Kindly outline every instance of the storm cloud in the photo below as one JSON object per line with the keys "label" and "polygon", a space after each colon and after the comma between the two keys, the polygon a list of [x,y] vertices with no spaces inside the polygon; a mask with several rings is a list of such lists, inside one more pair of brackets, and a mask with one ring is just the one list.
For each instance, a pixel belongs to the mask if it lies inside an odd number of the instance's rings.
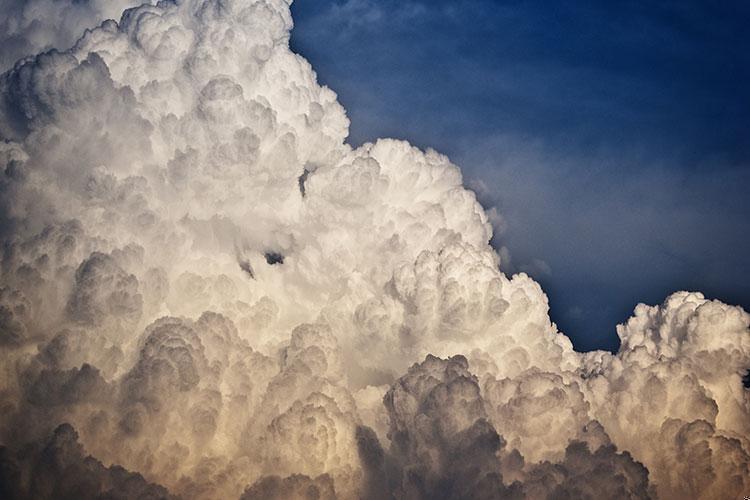
{"label": "storm cloud", "polygon": [[[447,156],[387,138],[355,148],[347,143],[349,121],[333,90],[319,85],[311,65],[288,48],[292,21],[287,0],[186,1],[137,6],[75,38],[34,39],[28,9],[10,11],[4,20],[24,41],[16,56],[26,56],[0,77],[1,255],[0,322],[0,490],[9,497],[30,498],[609,498],[726,498],[750,492],[750,396],[742,381],[750,367],[750,316],[740,308],[705,299],[700,293],[677,292],[655,307],[641,304],[619,331],[621,351],[579,353],[549,319],[547,298],[539,285],[524,273],[505,276],[501,259],[490,245],[492,222]],[[86,9],[62,31],[67,33],[111,14],[96,3],[39,2],[39,19],[49,21],[59,9]],[[52,43],[61,49],[31,55]]]}

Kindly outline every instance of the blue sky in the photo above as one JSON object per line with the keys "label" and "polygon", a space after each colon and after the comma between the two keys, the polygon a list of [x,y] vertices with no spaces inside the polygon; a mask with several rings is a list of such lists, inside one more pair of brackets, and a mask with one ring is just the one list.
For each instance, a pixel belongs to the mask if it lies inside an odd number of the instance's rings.
{"label": "blue sky", "polygon": [[580,350],[618,347],[615,325],[625,320],[638,302],[659,303],[673,290],[701,290],[708,296],[750,309],[750,29],[750,2],[631,1],[599,2],[484,1],[296,0],[293,7],[295,22],[291,46],[311,61],[321,81],[337,91],[352,121],[350,141],[355,145],[379,137],[402,137],[421,147],[434,147],[463,168],[467,184],[475,189],[484,205],[501,213],[493,243],[506,258],[505,270],[530,272],[549,294],[552,318]]}

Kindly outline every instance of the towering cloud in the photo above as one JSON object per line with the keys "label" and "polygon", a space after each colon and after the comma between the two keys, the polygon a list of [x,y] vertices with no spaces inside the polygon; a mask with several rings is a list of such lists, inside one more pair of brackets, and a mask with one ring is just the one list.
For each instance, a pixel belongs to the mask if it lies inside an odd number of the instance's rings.
{"label": "towering cloud", "polygon": [[[680,291],[658,307],[638,306],[632,319],[617,329],[623,344],[619,353],[577,353],[549,319],[546,295],[527,275],[504,276],[485,212],[462,183],[461,172],[445,156],[390,139],[354,148],[345,143],[349,122],[333,91],[317,84],[311,65],[289,50],[290,2],[282,0],[189,0],[137,6],[73,39],[71,34],[112,13],[115,3],[38,1],[7,10],[1,25],[17,56],[58,44],[62,47],[20,60],[0,78],[0,237],[3,245],[0,263],[0,491],[4,497],[232,498],[734,498],[750,491],[750,392],[742,385],[750,364],[750,316],[739,308]],[[53,31],[48,24],[59,11],[61,21]]]}

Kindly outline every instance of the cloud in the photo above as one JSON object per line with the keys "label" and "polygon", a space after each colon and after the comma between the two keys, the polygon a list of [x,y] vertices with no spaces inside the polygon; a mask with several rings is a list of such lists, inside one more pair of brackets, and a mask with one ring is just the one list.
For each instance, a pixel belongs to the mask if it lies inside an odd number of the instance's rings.
{"label": "cloud", "polygon": [[143,4],[83,34],[70,48],[26,58],[0,77],[2,240],[0,306],[0,431],[3,483],[13,496],[179,496],[187,498],[350,498],[549,497],[714,498],[747,492],[750,399],[742,381],[750,364],[750,318],[743,310],[685,292],[674,293],[660,307],[638,306],[633,317],[618,329],[623,347],[619,353],[577,353],[549,319],[547,298],[539,285],[524,273],[508,277],[489,242],[498,214],[488,216],[447,156],[387,138],[355,148],[346,143],[349,122],[333,91],[319,85],[310,64],[289,50],[290,4],[281,0]]}
{"label": "cloud", "polygon": [[76,432],[69,424],[62,424],[56,428],[48,438],[30,445],[30,450],[15,456],[6,448],[0,446],[0,454],[2,461],[0,468],[0,487],[4,498],[38,498],[42,499],[63,498],[79,498],[124,499],[134,498],[155,499],[166,499],[172,497],[165,488],[148,482],[140,475],[126,470],[118,466],[105,467],[102,463],[90,456],[85,456]]}
{"label": "cloud", "polygon": [[3,14],[0,24],[0,42],[4,49],[0,59],[0,71],[8,70],[19,59],[52,49],[67,49],[72,46],[85,30],[94,28],[106,19],[118,19],[124,9],[138,5],[143,2],[128,0],[107,1],[103,0],[86,0],[82,1],[66,0],[53,1],[35,0],[29,1],[3,0],[0,4]]}

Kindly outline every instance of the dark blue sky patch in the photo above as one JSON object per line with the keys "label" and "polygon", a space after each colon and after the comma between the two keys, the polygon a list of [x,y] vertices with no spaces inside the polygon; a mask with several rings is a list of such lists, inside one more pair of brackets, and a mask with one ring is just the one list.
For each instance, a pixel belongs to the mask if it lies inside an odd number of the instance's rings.
{"label": "dark blue sky patch", "polygon": [[298,0],[292,5],[296,25],[291,46],[309,59],[322,81],[338,93],[352,120],[350,141],[355,145],[379,137],[398,137],[445,153],[464,170],[467,183],[476,189],[484,206],[495,207],[504,218],[492,243],[511,259],[503,268],[510,271],[527,271],[540,281],[549,295],[552,317],[580,349],[618,347],[614,325],[625,320],[637,302],[659,303],[673,290],[690,289],[747,308],[750,304],[750,204],[747,194],[750,178],[750,7],[747,2],[602,2],[478,1]]}

